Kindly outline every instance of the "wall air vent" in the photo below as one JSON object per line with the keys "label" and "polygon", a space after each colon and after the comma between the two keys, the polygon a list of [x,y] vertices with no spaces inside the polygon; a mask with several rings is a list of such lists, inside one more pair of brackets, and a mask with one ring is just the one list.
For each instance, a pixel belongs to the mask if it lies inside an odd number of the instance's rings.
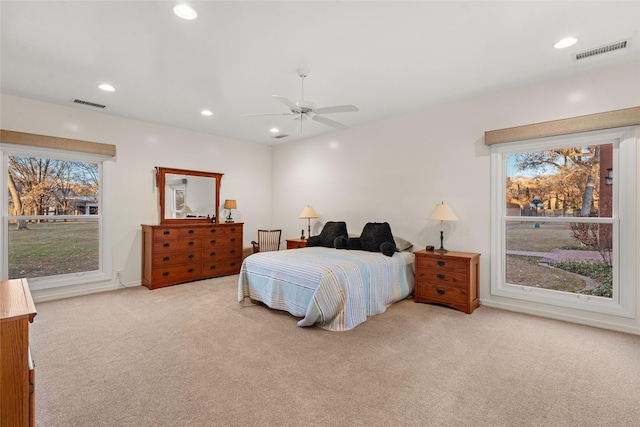
{"label": "wall air vent", "polygon": [[106,105],[95,103],[78,99],[74,99],[73,102],[79,104],[102,109],[106,108]]}
{"label": "wall air vent", "polygon": [[286,134],[279,134],[274,136],[273,137],[273,138],[278,139],[284,138],[290,136]]}
{"label": "wall air vent", "polygon": [[574,60],[579,60],[588,58],[602,54],[626,48],[628,47],[630,40],[624,40],[604,46],[574,54]]}

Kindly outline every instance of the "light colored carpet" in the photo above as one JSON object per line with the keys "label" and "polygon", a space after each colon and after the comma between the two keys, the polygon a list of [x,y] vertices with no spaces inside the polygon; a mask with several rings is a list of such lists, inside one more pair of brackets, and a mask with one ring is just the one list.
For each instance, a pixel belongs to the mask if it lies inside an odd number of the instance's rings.
{"label": "light colored carpet", "polygon": [[150,291],[140,287],[37,304],[38,313],[31,327],[32,352],[36,362],[36,417],[38,427],[75,426],[636,426],[640,417],[640,337],[482,307],[470,315],[447,308],[404,300],[348,332],[330,332],[317,328],[299,328],[292,316],[260,306],[240,307],[237,301],[237,275]]}

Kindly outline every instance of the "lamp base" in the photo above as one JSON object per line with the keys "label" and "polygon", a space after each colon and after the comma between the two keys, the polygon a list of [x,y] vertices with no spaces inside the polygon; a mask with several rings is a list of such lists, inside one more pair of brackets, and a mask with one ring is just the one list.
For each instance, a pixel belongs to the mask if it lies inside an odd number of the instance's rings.
{"label": "lamp base", "polygon": [[441,229],[440,234],[441,245],[440,248],[435,250],[435,252],[444,253],[449,252],[443,246],[443,232]]}

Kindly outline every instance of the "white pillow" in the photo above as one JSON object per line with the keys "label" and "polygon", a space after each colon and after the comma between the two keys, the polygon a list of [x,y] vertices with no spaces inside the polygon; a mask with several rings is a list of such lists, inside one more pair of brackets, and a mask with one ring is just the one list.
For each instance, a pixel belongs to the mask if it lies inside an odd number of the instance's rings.
{"label": "white pillow", "polygon": [[406,240],[396,236],[394,236],[393,235],[397,250],[400,251],[409,251],[412,249],[413,245],[412,243]]}

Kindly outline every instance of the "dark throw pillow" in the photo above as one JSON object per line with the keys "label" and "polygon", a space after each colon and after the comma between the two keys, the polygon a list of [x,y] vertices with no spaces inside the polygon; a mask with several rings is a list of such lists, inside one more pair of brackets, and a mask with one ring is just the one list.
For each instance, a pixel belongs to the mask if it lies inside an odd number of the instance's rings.
{"label": "dark throw pillow", "polygon": [[337,249],[347,249],[348,247],[349,240],[347,236],[339,236],[335,238],[334,243],[334,247]]}
{"label": "dark throw pillow", "polygon": [[363,250],[373,252],[381,252],[381,244],[387,242],[391,243],[395,252],[395,244],[389,223],[385,222],[383,223],[367,223],[364,227],[360,237],[360,242]]}
{"label": "dark throw pillow", "polygon": [[391,257],[395,253],[396,249],[395,245],[392,243],[388,241],[384,242],[380,245],[380,252],[381,252],[385,255]]}
{"label": "dark throw pillow", "polygon": [[362,250],[361,242],[359,237],[351,237],[353,238],[348,238],[347,247],[350,250]]}
{"label": "dark throw pillow", "polygon": [[334,248],[336,238],[340,236],[348,236],[346,223],[341,221],[329,221],[324,226],[321,232],[318,236],[309,237],[306,245],[307,247],[314,246],[321,246],[329,248]]}
{"label": "dark throw pillow", "polygon": [[315,236],[307,238],[306,247],[321,246],[321,243],[320,236]]}

